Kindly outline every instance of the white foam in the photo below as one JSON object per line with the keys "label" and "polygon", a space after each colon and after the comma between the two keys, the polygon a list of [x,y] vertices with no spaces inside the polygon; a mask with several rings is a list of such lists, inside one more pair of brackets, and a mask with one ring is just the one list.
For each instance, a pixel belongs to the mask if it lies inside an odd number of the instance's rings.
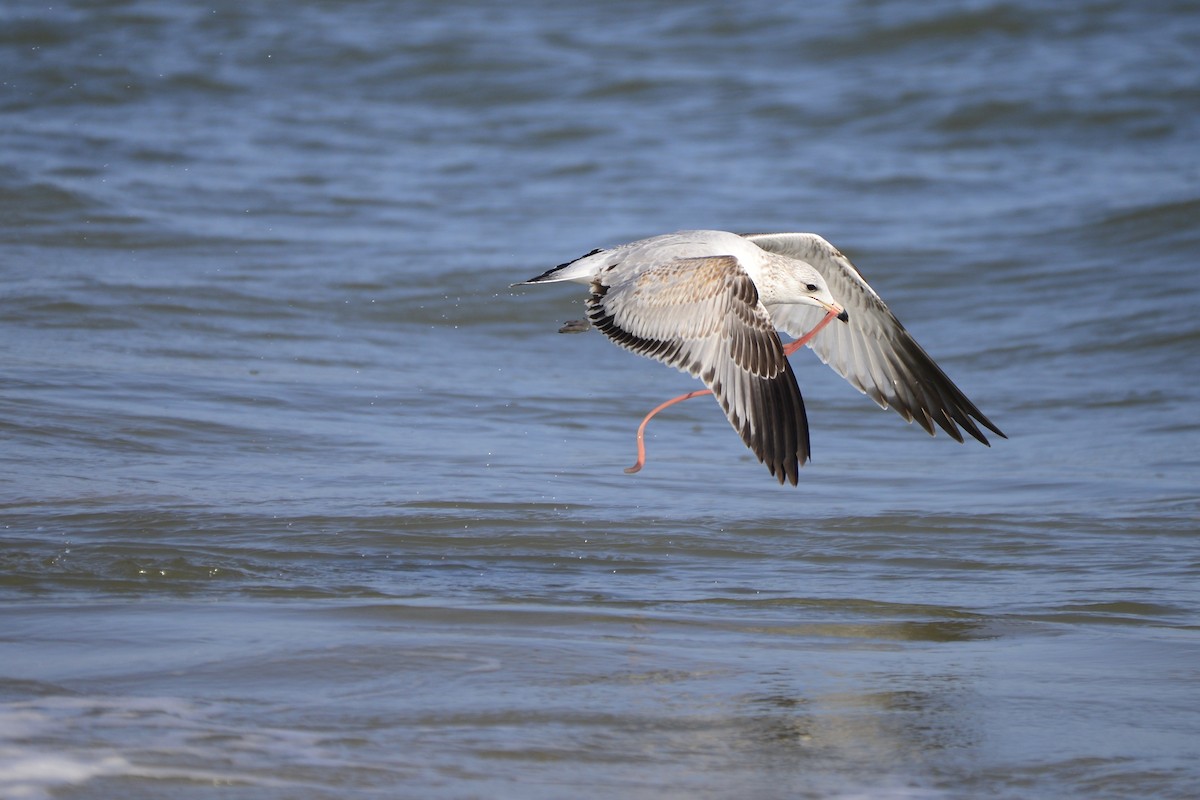
{"label": "white foam", "polygon": [[[181,699],[166,697],[121,698],[54,696],[0,705],[0,800],[39,800],[52,797],[56,789],[66,786],[80,786],[101,777],[140,777],[228,785],[283,785],[273,778],[252,774],[138,765],[138,755],[156,751],[161,754],[164,747],[181,754],[203,757],[215,754],[188,743],[192,737],[215,731],[233,735],[206,718],[205,710]],[[101,739],[108,744],[102,747],[83,745],[78,742]],[[153,742],[148,748],[146,736],[150,736]]]}
{"label": "white foam", "polygon": [[82,784],[96,777],[125,774],[131,771],[131,764],[120,755],[114,754],[89,757],[77,755],[50,754],[35,748],[21,747],[0,747],[0,797],[10,800],[35,800],[48,797],[53,788],[70,784]]}

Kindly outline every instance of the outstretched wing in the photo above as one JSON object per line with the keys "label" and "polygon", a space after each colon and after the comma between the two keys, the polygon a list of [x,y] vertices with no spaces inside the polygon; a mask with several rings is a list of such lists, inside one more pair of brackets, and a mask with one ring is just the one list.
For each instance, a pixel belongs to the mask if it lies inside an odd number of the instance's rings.
{"label": "outstretched wing", "polygon": [[710,388],[742,440],[781,482],[798,483],[798,467],[809,458],[809,433],[802,397],[774,326],[749,275],[731,255],[637,264],[626,261],[602,269],[593,280],[587,305],[590,322],[615,343],[638,354],[656,359],[699,378]]}
{"label": "outstretched wing", "polygon": [[[976,422],[1000,436],[1007,438],[963,393],[919,345],[852,264],[842,253],[819,235],[808,233],[778,233],[774,234],[750,234],[745,237],[769,252],[807,262],[822,274],[835,298],[848,309],[849,323],[830,325],[808,345],[827,364],[883,408],[892,407],[909,422],[915,420],[933,436],[935,423],[958,441],[963,441],[959,426],[984,445],[990,444]],[[769,308],[774,323],[792,336],[801,336],[820,320],[821,311],[804,305],[788,305]]]}

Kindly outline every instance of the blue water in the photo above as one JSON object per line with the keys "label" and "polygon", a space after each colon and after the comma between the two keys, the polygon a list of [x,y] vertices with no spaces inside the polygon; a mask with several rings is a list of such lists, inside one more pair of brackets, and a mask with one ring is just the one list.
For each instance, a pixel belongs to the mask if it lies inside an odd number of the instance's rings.
{"label": "blue water", "polygon": [[[1193,3],[824,2],[804,4],[316,2],[6,2],[0,22],[0,798],[51,798],[290,797],[1192,798],[1200,794],[1200,465],[1195,378],[1200,372],[1200,159],[1200,12]],[[636,423],[651,406],[696,386],[689,378],[590,335],[558,336],[562,321],[581,317],[583,286],[508,287],[589,250],[683,228],[819,232],[850,256],[937,362],[1010,439],[960,445],[878,409],[805,351],[792,357],[812,423],[814,456],[797,487],[780,487],[743,446],[711,399],[690,400],[654,419],[647,468],[631,477]]]}

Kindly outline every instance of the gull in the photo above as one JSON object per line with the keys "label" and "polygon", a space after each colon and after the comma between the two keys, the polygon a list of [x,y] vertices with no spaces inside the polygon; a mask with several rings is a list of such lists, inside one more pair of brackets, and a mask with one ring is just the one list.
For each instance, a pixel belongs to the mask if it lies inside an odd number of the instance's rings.
{"label": "gull", "polygon": [[[697,376],[707,388],[682,395],[660,405],[645,417],[638,431],[638,462],[626,472],[638,472],[645,462],[643,437],[646,424],[662,408],[697,395],[712,393],[745,444],[781,483],[798,484],[798,468],[810,458],[809,428],[801,392],[787,356],[804,345],[861,392],[934,436],[935,424],[960,443],[964,441],[960,428],[985,445],[991,446],[979,425],[1006,439],[1006,435],[975,406],[926,353],[847,258],[824,238],[812,233],[737,234],[723,231],[696,230],[675,232],[591,252],[514,286],[570,281],[588,285],[587,322],[568,323],[560,332],[575,332],[594,327],[621,347]],[[777,330],[798,338],[784,346]]]}

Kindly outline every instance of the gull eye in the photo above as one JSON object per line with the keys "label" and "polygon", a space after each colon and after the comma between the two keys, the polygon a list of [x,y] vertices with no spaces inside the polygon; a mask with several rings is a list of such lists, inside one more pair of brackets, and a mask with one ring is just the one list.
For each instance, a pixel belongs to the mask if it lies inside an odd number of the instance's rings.
{"label": "gull eye", "polygon": [[818,290],[818,285],[810,283],[806,285],[806,290],[810,292],[814,292]]}

